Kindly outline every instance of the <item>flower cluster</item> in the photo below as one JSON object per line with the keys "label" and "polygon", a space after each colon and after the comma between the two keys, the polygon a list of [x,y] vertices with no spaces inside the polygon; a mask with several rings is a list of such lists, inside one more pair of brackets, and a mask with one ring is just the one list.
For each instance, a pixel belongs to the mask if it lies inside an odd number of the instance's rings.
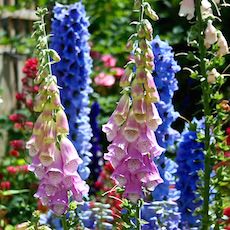
{"label": "flower cluster", "polygon": [[172,201],[157,201],[149,203],[145,203],[141,211],[141,215],[143,220],[147,221],[148,223],[143,225],[142,229],[145,230],[157,230],[161,229],[174,230],[179,230],[180,217],[180,213],[178,212],[178,208],[176,203]]}
{"label": "flower cluster", "polygon": [[40,181],[37,193],[34,195],[40,199],[43,205],[47,205],[55,214],[60,215],[64,214],[68,207],[68,193],[71,192],[75,200],[82,201],[82,196],[88,192],[88,187],[76,171],[79,165],[82,161],[72,143],[67,137],[69,130],[68,120],[61,103],[59,90],[56,77],[51,73],[51,62],[46,62],[52,57],[54,63],[60,60],[60,58],[54,50],[47,48],[47,37],[44,33],[45,30],[44,15],[47,11],[39,9],[37,13],[41,20],[35,23],[35,31],[34,36],[39,37],[40,44],[37,47],[37,53],[39,57],[39,72],[34,81],[40,83],[39,92],[36,96],[35,101],[34,110],[41,113],[40,114],[34,125],[32,136],[26,145],[29,150],[29,154],[33,159],[29,169],[33,171]]}
{"label": "flower cluster", "polygon": [[163,122],[156,131],[156,137],[158,142],[161,146],[165,148],[169,148],[174,144],[176,140],[179,136],[179,133],[175,130],[171,128],[171,125],[179,116],[178,112],[175,112],[172,102],[172,100],[174,93],[178,88],[177,84],[178,84],[175,74],[180,71],[180,67],[174,59],[174,54],[172,51],[172,49],[167,42],[161,41],[159,36],[156,36],[151,43],[154,56],[154,60],[155,68],[152,73],[154,78],[155,83],[161,100],[156,105],[158,111],[161,118]]}
{"label": "flower cluster", "polygon": [[118,185],[125,188],[124,196],[135,203],[142,195],[142,187],[152,191],[162,180],[155,164],[152,159],[160,155],[164,149],[158,145],[154,132],[162,122],[157,110],[155,103],[159,101],[159,96],[151,73],[154,66],[153,61],[154,57],[150,43],[152,39],[152,27],[150,23],[147,19],[142,19],[137,26],[138,33],[130,38],[126,47],[131,50],[133,49],[134,59],[127,63],[125,73],[120,80],[120,85],[123,89],[121,98],[115,110],[106,125],[104,125],[102,130],[106,133],[107,139],[112,142],[108,147],[108,152],[103,157],[110,162],[114,169],[112,177]]}
{"label": "flower cluster", "polygon": [[193,120],[193,124],[198,127],[193,130],[188,130],[188,128],[185,129],[182,134],[182,137],[177,150],[176,163],[177,161],[178,167],[177,172],[178,180],[176,184],[177,189],[180,190],[180,197],[177,201],[181,215],[183,226],[188,226],[192,227],[199,226],[199,221],[200,217],[195,215],[195,211],[197,207],[200,207],[201,201],[196,199],[200,197],[197,193],[199,178],[198,172],[204,168],[204,155],[203,151],[204,145],[203,143],[197,141],[197,133],[203,126],[203,120],[199,121]]}
{"label": "flower cluster", "polygon": [[89,152],[91,147],[90,140],[92,136],[92,133],[89,122],[89,94],[93,91],[89,85],[91,81],[89,77],[92,63],[89,52],[88,38],[89,38],[88,28],[89,24],[84,7],[81,2],[79,2],[72,5],[66,6],[57,3],[53,10],[54,14],[52,25],[52,34],[53,34],[51,46],[54,49],[58,52],[61,58],[60,62],[53,65],[52,69],[58,80],[58,84],[63,88],[60,90],[61,96],[61,100],[67,115],[70,129],[69,138],[73,143],[83,161],[83,163],[79,166],[78,171],[80,175],[84,180],[88,178],[90,172],[87,166],[89,164],[92,154]]}
{"label": "flower cluster", "polygon": [[97,179],[100,173],[102,165],[103,165],[102,150],[100,145],[101,139],[101,130],[99,127],[98,123],[97,118],[100,112],[100,107],[98,103],[99,102],[94,102],[91,107],[91,111],[89,116],[90,118],[90,123],[92,130],[93,136],[91,140],[92,147],[90,151],[93,155],[91,159],[92,160],[89,166],[91,171],[90,178],[94,181]]}
{"label": "flower cluster", "polygon": [[[156,36],[151,43],[154,56],[154,60],[155,68],[152,73],[154,77],[155,83],[158,90],[161,101],[156,104],[159,114],[163,121],[156,131],[156,137],[159,144],[163,147],[167,149],[172,150],[175,142],[179,137],[179,133],[171,127],[171,125],[179,115],[174,109],[172,102],[174,91],[178,89],[177,82],[175,75],[180,69],[175,60],[174,59],[174,54],[171,47],[165,42],[160,40],[159,36]],[[160,174],[164,182],[155,189],[153,193],[154,200],[158,200],[171,199],[175,200],[178,195],[175,188],[175,176],[172,174],[175,174],[177,166],[176,163],[169,159],[163,154],[156,160],[159,170]]]}
{"label": "flower cluster", "polygon": [[91,57],[94,59],[95,65],[96,74],[94,78],[94,83],[98,86],[110,87],[114,85],[117,78],[119,81],[120,77],[124,74],[124,69],[116,66],[117,59],[111,55],[109,54],[102,55],[99,53],[95,51],[92,51],[91,53]]}
{"label": "flower cluster", "polygon": [[26,62],[23,68],[23,72],[25,75],[25,77],[21,79],[22,83],[22,92],[16,94],[16,99],[21,102],[29,109],[32,111],[33,107],[33,100],[34,96],[38,93],[38,84],[35,84],[34,81],[33,81],[37,74],[38,69],[37,71],[38,60],[35,58],[29,58]]}

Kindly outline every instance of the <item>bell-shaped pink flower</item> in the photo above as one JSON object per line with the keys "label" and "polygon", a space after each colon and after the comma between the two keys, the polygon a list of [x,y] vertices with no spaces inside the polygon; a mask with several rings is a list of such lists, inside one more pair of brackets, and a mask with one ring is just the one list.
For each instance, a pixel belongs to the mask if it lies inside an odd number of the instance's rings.
{"label": "bell-shaped pink flower", "polygon": [[50,143],[54,143],[56,140],[56,124],[52,118],[51,120],[47,121],[44,126],[43,133],[44,136],[43,141],[48,144]]}
{"label": "bell-shaped pink flower", "polygon": [[141,182],[140,182],[135,179],[133,180],[132,180],[127,184],[125,189],[124,196],[126,197],[134,203],[136,203],[138,199],[142,196],[142,189]]}
{"label": "bell-shaped pink flower", "polygon": [[59,216],[64,214],[67,211],[68,207],[68,200],[67,191],[63,190],[59,190],[61,191],[58,191],[55,195],[51,197],[50,205],[52,210],[55,214]]}
{"label": "bell-shaped pink flower", "polygon": [[60,142],[60,152],[62,157],[63,163],[63,170],[67,172],[73,172],[77,170],[78,165],[82,163],[82,159],[79,156],[71,141],[68,138],[64,137],[63,137]]}
{"label": "bell-shaped pink flower", "polygon": [[135,119],[132,109],[131,109],[127,120],[124,126],[123,133],[123,134],[125,138],[128,142],[133,142],[138,138],[139,134],[139,125]]}
{"label": "bell-shaped pink flower", "polygon": [[55,159],[55,155],[58,151],[58,150],[55,143],[50,143],[52,144],[43,144],[45,145],[41,146],[41,150],[39,152],[39,159],[42,165],[47,166],[51,165],[54,161]]}
{"label": "bell-shaped pink flower", "polygon": [[115,117],[111,116],[107,124],[103,125],[102,127],[102,131],[107,134],[106,135],[108,141],[112,141],[116,136],[117,135],[118,127],[114,120],[114,118]]}
{"label": "bell-shaped pink flower", "polygon": [[147,126],[154,131],[157,129],[160,124],[162,124],[162,119],[160,117],[156,107],[154,103],[148,103],[147,106],[147,115],[146,113],[147,121]]}
{"label": "bell-shaped pink flower", "polygon": [[68,134],[69,132],[69,126],[67,118],[65,112],[61,109],[57,112],[56,117],[56,121],[57,133],[64,134]]}
{"label": "bell-shaped pink flower", "polygon": [[130,98],[128,94],[123,94],[123,95],[118,103],[118,104],[113,114],[114,119],[115,123],[119,126],[123,124],[126,120],[129,112],[130,102]]}
{"label": "bell-shaped pink flower", "polygon": [[194,0],[182,0],[180,3],[180,5],[179,16],[183,17],[187,17],[187,20],[191,20],[194,16],[195,10],[195,5]]}
{"label": "bell-shaped pink flower", "polygon": [[229,53],[229,50],[227,42],[225,38],[222,33],[222,32],[219,31],[218,39],[217,44],[219,48],[217,52],[217,55],[221,57]]}
{"label": "bell-shaped pink flower", "polygon": [[144,90],[143,85],[139,83],[135,80],[132,82],[131,90],[131,94],[133,98],[142,98],[144,94]]}
{"label": "bell-shaped pink flower", "polygon": [[73,186],[71,189],[71,190],[76,201],[82,201],[82,199],[83,195],[88,193],[89,189],[89,186],[87,185],[85,181],[84,181],[79,177],[74,177],[74,181]]}
{"label": "bell-shaped pink flower", "polygon": [[212,21],[210,20],[208,20],[207,28],[206,28],[205,32],[205,36],[204,40],[206,48],[210,48],[210,46],[214,44],[216,41],[217,43],[217,32],[216,28],[212,25]]}
{"label": "bell-shaped pink flower", "polygon": [[143,123],[146,121],[146,103],[144,97],[140,97],[142,98],[133,98],[133,111],[135,119],[137,122],[142,124]]}

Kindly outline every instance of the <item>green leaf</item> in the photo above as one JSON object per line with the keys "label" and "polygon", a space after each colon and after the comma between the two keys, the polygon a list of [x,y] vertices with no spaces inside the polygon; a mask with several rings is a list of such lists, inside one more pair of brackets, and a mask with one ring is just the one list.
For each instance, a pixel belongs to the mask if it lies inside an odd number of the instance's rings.
{"label": "green leaf", "polygon": [[26,193],[30,191],[29,189],[24,189],[20,190],[14,190],[0,191],[0,194],[3,196],[15,195],[16,194]]}

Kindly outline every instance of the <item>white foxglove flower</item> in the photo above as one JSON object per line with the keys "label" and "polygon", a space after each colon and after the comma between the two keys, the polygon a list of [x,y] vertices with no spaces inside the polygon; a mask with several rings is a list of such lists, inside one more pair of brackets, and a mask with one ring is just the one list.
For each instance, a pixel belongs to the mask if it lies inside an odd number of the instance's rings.
{"label": "white foxglove flower", "polygon": [[219,74],[215,68],[211,69],[213,70],[207,72],[208,76],[207,79],[208,83],[213,84],[215,83],[218,76],[220,76],[220,72]]}
{"label": "white foxglove flower", "polygon": [[180,3],[180,7],[179,16],[183,17],[187,17],[188,20],[191,20],[194,16],[195,9],[195,5],[194,0],[182,0]]}
{"label": "white foxglove flower", "polygon": [[222,33],[221,31],[219,34],[217,43],[219,47],[219,50],[217,51],[217,55],[220,56],[220,57],[225,55],[229,53],[229,50],[227,42],[225,38]]}
{"label": "white foxglove flower", "polygon": [[208,17],[214,14],[213,13],[211,6],[212,7],[211,3],[207,0],[202,0],[201,3],[201,9],[202,17],[203,19]]}
{"label": "white foxglove flower", "polygon": [[205,40],[204,38],[206,48],[210,48],[210,46],[216,42],[217,42],[217,32],[216,28],[212,25],[212,21],[210,20],[208,20],[207,29],[206,27],[205,34]]}

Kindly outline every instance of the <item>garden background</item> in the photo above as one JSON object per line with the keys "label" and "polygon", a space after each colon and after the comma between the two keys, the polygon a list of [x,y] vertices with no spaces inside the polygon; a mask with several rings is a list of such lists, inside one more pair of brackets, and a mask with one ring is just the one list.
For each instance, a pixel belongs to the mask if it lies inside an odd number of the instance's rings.
{"label": "garden background", "polygon": [[[33,112],[31,112],[31,103],[20,99],[20,93],[27,89],[24,84],[32,84],[33,90],[25,93],[32,93],[32,99],[37,89],[31,82],[24,83],[25,76],[29,76],[31,69],[36,68],[36,61],[32,60],[29,64],[25,65],[26,59],[34,57],[36,42],[31,36],[33,32],[32,23],[38,19],[35,13],[36,7],[47,7],[49,11],[47,23],[47,33],[51,32],[51,19],[53,15],[52,10],[56,2],[63,4],[72,4],[76,1],[47,1],[43,0],[33,1],[14,1],[0,1],[0,95],[4,102],[0,106],[0,127],[1,131],[0,162],[1,167],[0,172],[0,181],[10,181],[10,188],[15,191],[5,197],[0,195],[1,205],[7,206],[7,210],[0,207],[0,218],[10,225],[16,225],[30,219],[33,211],[38,208],[45,212],[46,208],[37,203],[33,197],[36,187],[32,173],[28,173],[24,166],[28,159],[25,151],[19,148],[17,152],[12,152],[13,140],[20,139],[22,135],[28,139],[31,132],[31,122],[34,122]],[[92,139],[91,143],[96,140],[98,146],[93,157],[94,163],[90,164],[91,173],[88,180],[91,187],[91,192],[96,198],[109,189],[100,190],[102,186],[98,180],[100,172],[105,170],[107,174],[110,169],[103,167],[102,153],[105,153],[108,143],[104,134],[100,131],[103,124],[107,122],[109,117],[113,112],[120,97],[119,79],[124,71],[123,67],[131,55],[126,50],[126,44],[129,37],[135,31],[135,27],[130,26],[130,22],[137,18],[133,10],[133,0],[128,0],[82,0],[90,23],[89,27],[91,54],[93,61],[93,67],[91,77],[93,91],[90,95],[91,117],[91,125],[97,123],[96,139]],[[160,19],[154,24],[154,36],[159,35],[161,40],[166,41],[173,49],[177,63],[182,69],[176,73],[176,78],[178,82],[178,89],[174,93],[172,101],[174,108],[180,115],[172,124],[172,128],[182,133],[186,125],[187,121],[191,121],[195,118],[199,121],[202,117],[201,90],[197,81],[189,77],[189,72],[182,67],[192,66],[194,62],[192,55],[185,58],[184,52],[189,51],[187,45],[187,36],[190,26],[186,19],[178,16],[180,0],[168,0],[157,1],[149,0],[148,2],[158,14]],[[229,23],[230,19],[229,8],[222,9],[222,21],[219,25],[219,29],[223,32],[227,41],[230,41],[230,30]],[[221,89],[226,99],[230,99],[230,78]],[[24,118],[10,116],[19,113],[29,119],[26,128],[19,125]],[[103,73],[110,76],[105,83],[95,80],[97,76]],[[170,159],[176,159],[175,149],[175,144],[167,154]],[[229,63],[230,58],[228,54],[225,59],[225,63]],[[217,70],[221,73],[227,64]],[[5,190],[9,184],[4,184]],[[102,198],[101,203],[106,202]],[[228,127],[227,123],[224,127]]]}

